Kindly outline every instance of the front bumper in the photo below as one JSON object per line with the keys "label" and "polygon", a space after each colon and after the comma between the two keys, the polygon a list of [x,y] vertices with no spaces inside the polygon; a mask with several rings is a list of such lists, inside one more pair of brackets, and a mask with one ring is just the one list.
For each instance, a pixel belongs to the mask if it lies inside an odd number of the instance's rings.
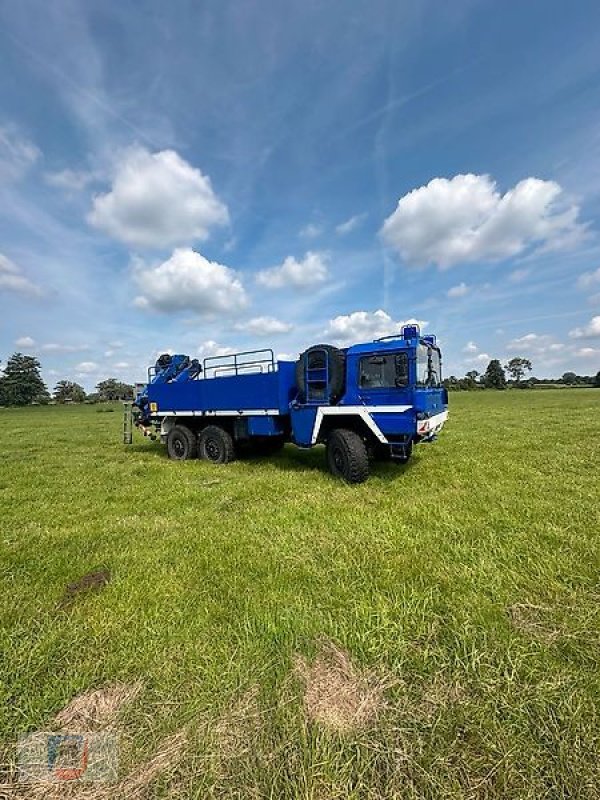
{"label": "front bumper", "polygon": [[442,429],[448,417],[448,412],[447,410],[423,420],[417,420],[417,435],[425,439],[429,439],[435,437]]}

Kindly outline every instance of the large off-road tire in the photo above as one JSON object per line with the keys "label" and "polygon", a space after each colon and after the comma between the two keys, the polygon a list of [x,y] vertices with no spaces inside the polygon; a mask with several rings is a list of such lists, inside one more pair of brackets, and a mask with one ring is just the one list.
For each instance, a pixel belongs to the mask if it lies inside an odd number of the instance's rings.
{"label": "large off-road tire", "polygon": [[210,425],[203,429],[199,436],[198,444],[199,458],[215,463],[220,464],[229,463],[235,459],[235,449],[232,437],[227,431],[216,425]]}
{"label": "large off-road tire", "polygon": [[181,425],[175,425],[169,432],[167,436],[167,450],[169,458],[176,460],[186,460],[196,458],[197,454],[197,438],[195,433],[185,426]]}
{"label": "large off-road tire", "polygon": [[345,383],[345,353],[332,345],[320,344],[309,348],[301,354],[296,364],[295,375],[299,393],[298,398],[300,402],[306,402],[306,386],[305,373],[307,362],[311,368],[323,368],[327,366],[329,381],[326,391],[326,395],[322,399],[333,404],[337,403],[344,393]]}
{"label": "large off-road tire", "polygon": [[350,483],[362,483],[369,477],[369,462],[367,448],[361,437],[353,431],[345,429],[336,429],[329,436],[327,442],[327,459],[329,468],[332,474]]}

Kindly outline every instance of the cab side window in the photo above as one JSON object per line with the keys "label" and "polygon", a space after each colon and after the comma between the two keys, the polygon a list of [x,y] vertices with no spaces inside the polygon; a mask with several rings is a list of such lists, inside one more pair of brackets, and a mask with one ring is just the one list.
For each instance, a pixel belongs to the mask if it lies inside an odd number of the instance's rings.
{"label": "cab side window", "polygon": [[408,385],[408,357],[406,353],[395,353],[397,354],[376,355],[361,357],[359,367],[359,388],[400,388]]}

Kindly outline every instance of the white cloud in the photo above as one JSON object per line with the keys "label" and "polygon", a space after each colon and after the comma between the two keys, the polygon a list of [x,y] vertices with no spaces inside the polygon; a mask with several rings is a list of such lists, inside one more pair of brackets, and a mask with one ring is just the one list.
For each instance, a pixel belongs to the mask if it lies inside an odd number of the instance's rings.
{"label": "white cloud", "polygon": [[207,340],[199,345],[196,352],[197,357],[201,359],[216,356],[227,356],[237,351],[230,346],[223,345],[213,340]]}
{"label": "white cloud", "polygon": [[67,168],[60,171],[45,173],[44,178],[46,183],[57,188],[70,192],[80,191],[85,188],[91,183],[99,179],[100,176],[95,172],[83,170],[75,170]]}
{"label": "white cloud", "polygon": [[503,195],[497,190],[495,182],[487,175],[457,175],[451,179],[437,178],[401,197],[395,211],[385,220],[381,233],[386,243],[396,250],[408,264],[417,266],[431,264],[446,268],[458,263],[499,260],[520,254],[532,245],[542,245],[546,248],[556,244],[571,244],[584,233],[586,227],[577,222],[579,208],[565,200],[562,189],[557,183],[530,177],[521,181]]}
{"label": "white cloud", "polygon": [[417,324],[423,329],[428,323],[422,320],[411,319],[403,321],[395,321],[384,311],[380,309],[374,312],[362,311],[356,311],[346,315],[340,315],[330,321],[325,334],[339,344],[349,344],[369,341],[384,336],[400,333],[402,326],[408,324]]}
{"label": "white cloud", "polygon": [[338,235],[343,236],[348,234],[356,229],[362,222],[366,218],[366,214],[359,214],[351,217],[347,220],[341,223],[336,226],[335,230]]}
{"label": "white cloud", "polygon": [[17,180],[41,157],[41,151],[13,124],[0,126],[0,178],[7,180]]}
{"label": "white cloud", "polygon": [[15,340],[15,345],[18,347],[31,348],[35,347],[36,343],[32,337],[28,336],[24,336],[19,338]]}
{"label": "white cloud", "polygon": [[130,366],[129,362],[122,361],[114,364],[114,368],[118,370],[124,369],[128,369]]}
{"label": "white cloud", "polygon": [[590,289],[600,285],[600,267],[594,271],[584,273],[578,278],[577,282],[577,286],[582,289]]}
{"label": "white cloud", "polygon": [[117,239],[133,246],[161,248],[206,239],[211,229],[229,223],[228,209],[214,193],[210,180],[171,149],[153,153],[138,147],[124,152],[117,164],[111,190],[94,198],[92,212],[87,216],[90,223]]}
{"label": "white cloud", "polygon": [[209,316],[225,313],[233,313],[245,307],[248,301],[244,288],[235,271],[216,262],[209,261],[197,252],[189,248],[180,248],[175,250],[169,259],[155,267],[145,268],[138,261],[134,268],[134,277],[142,293],[134,301],[139,308],[150,308],[164,312],[190,310]]}
{"label": "white cloud", "polygon": [[22,274],[22,270],[12,260],[0,253],[0,292],[4,290],[23,294],[27,295],[38,296],[42,294],[41,288],[35,284]]}
{"label": "white cloud", "polygon": [[88,345],[75,345],[56,343],[52,342],[41,345],[41,349],[46,352],[69,353],[79,352],[89,350]]}
{"label": "white cloud", "polygon": [[328,276],[328,270],[327,266],[328,256],[324,253],[308,251],[300,262],[292,256],[287,257],[281,265],[265,269],[257,273],[256,279],[259,284],[267,288],[274,289],[288,287],[304,288],[309,289],[315,285],[324,282]]}
{"label": "white cloud", "polygon": [[89,361],[84,361],[76,365],[75,369],[78,373],[85,374],[90,374],[95,372],[99,369],[99,365],[97,363]]}
{"label": "white cloud", "polygon": [[584,347],[576,350],[575,355],[582,358],[593,358],[591,357],[597,358],[600,354],[600,349],[596,348],[588,347]]}
{"label": "white cloud", "polygon": [[477,346],[473,341],[469,341],[465,346],[463,349],[463,352],[468,353],[475,353],[479,350]]}
{"label": "white cloud", "polygon": [[447,296],[450,298],[459,298],[465,296],[469,291],[469,287],[463,281],[461,283],[455,286],[450,288],[447,292]]}
{"label": "white cloud", "polygon": [[466,360],[471,363],[482,364],[480,365],[487,364],[491,361],[491,356],[486,353],[481,353],[471,358]]}
{"label": "white cloud", "polygon": [[542,355],[549,351],[552,352],[563,347],[555,342],[552,336],[541,334],[529,333],[507,342],[506,349],[511,352],[515,352],[520,351],[521,353]]}
{"label": "white cloud", "polygon": [[323,231],[323,227],[314,223],[309,223],[300,230],[299,235],[303,238],[315,238],[319,236]]}
{"label": "white cloud", "polygon": [[292,325],[272,317],[266,316],[262,316],[253,318],[244,323],[240,323],[235,326],[237,330],[244,331],[259,336],[286,333],[292,329]]}
{"label": "white cloud", "polygon": [[600,315],[593,317],[588,324],[583,327],[576,328],[570,331],[569,336],[573,338],[596,338],[600,337]]}

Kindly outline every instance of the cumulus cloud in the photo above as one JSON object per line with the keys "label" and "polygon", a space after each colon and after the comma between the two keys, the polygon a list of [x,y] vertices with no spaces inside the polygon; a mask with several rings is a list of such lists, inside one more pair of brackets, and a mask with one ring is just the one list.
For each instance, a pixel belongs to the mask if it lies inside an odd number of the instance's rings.
{"label": "cumulus cloud", "polygon": [[595,287],[600,286],[600,267],[594,271],[584,273],[578,278],[577,283],[578,288],[584,289],[590,289]]}
{"label": "cumulus cloud", "polygon": [[495,181],[488,175],[460,174],[451,179],[437,178],[401,197],[395,210],[385,221],[381,231],[384,241],[399,253],[407,264],[418,266],[434,264],[444,269],[458,263],[499,260],[521,254],[533,245],[549,248],[573,243],[583,235],[586,227],[577,221],[579,208],[566,200],[559,184],[530,177],[521,181],[503,195],[498,191]]}
{"label": "cumulus cloud", "polygon": [[366,217],[366,214],[359,214],[351,217],[347,220],[341,223],[336,226],[335,230],[338,235],[343,236],[348,234],[355,230],[363,221]]}
{"label": "cumulus cloud", "polygon": [[12,260],[0,253],[0,291],[8,291],[33,296],[38,296],[42,294],[41,288],[23,275],[21,268],[15,264]]}
{"label": "cumulus cloud", "polygon": [[244,323],[240,323],[235,326],[237,330],[243,331],[260,336],[287,333],[292,329],[292,325],[284,322],[273,317],[265,316],[259,316],[251,319]]}
{"label": "cumulus cloud", "polygon": [[356,311],[346,315],[341,315],[331,319],[325,334],[338,344],[343,345],[365,341],[369,341],[384,336],[399,333],[403,325],[412,324],[418,324],[422,329],[427,325],[427,321],[412,319],[401,321],[394,321],[391,316],[381,309],[374,312],[362,311]]}
{"label": "cumulus cloud", "polygon": [[573,338],[600,338],[600,315],[593,317],[588,324],[583,327],[579,327],[574,329],[569,332],[569,336]]}
{"label": "cumulus cloud", "polygon": [[473,341],[469,341],[465,346],[463,349],[463,352],[468,353],[475,353],[479,350],[477,346]]}
{"label": "cumulus cloud", "polygon": [[97,363],[89,361],[84,361],[77,364],[75,368],[78,373],[87,375],[95,372],[99,369],[99,365]]}
{"label": "cumulus cloud", "polygon": [[229,267],[208,260],[199,253],[189,248],[179,248],[174,251],[170,258],[157,266],[148,268],[138,262],[134,267],[134,278],[142,293],[133,301],[138,307],[167,312],[190,310],[206,316],[233,313],[244,308],[248,302],[245,290],[235,271]]}
{"label": "cumulus cloud", "polygon": [[95,197],[88,221],[114,238],[134,246],[159,248],[206,239],[212,228],[228,224],[229,219],[228,210],[214,192],[210,179],[171,150],[152,153],[142,148],[134,148],[125,152],[117,163],[111,190]]}
{"label": "cumulus cloud", "polygon": [[216,356],[227,356],[237,351],[232,347],[220,344],[214,340],[206,340],[198,346],[196,354],[198,358],[204,358]]}
{"label": "cumulus cloud", "polygon": [[0,178],[7,180],[18,180],[40,157],[42,152],[13,124],[0,126]]}
{"label": "cumulus cloud", "polygon": [[518,351],[527,354],[537,354],[542,355],[548,352],[556,351],[562,349],[562,345],[556,342],[552,336],[543,334],[529,333],[519,337],[515,338],[507,343],[506,347],[508,351],[514,352]]}
{"label": "cumulus cloud", "polygon": [[450,288],[447,292],[447,296],[450,298],[459,298],[465,296],[469,291],[469,287],[463,281],[457,285]]}
{"label": "cumulus cloud", "polygon": [[31,348],[35,347],[36,343],[32,337],[28,336],[24,336],[16,339],[14,344],[18,347],[27,348]]}
{"label": "cumulus cloud", "polygon": [[326,280],[328,276],[327,262],[329,257],[324,253],[308,251],[302,260],[298,260],[292,256],[288,256],[281,265],[265,269],[257,273],[256,279],[259,284],[267,288],[276,289],[287,287],[304,288],[309,289]]}

